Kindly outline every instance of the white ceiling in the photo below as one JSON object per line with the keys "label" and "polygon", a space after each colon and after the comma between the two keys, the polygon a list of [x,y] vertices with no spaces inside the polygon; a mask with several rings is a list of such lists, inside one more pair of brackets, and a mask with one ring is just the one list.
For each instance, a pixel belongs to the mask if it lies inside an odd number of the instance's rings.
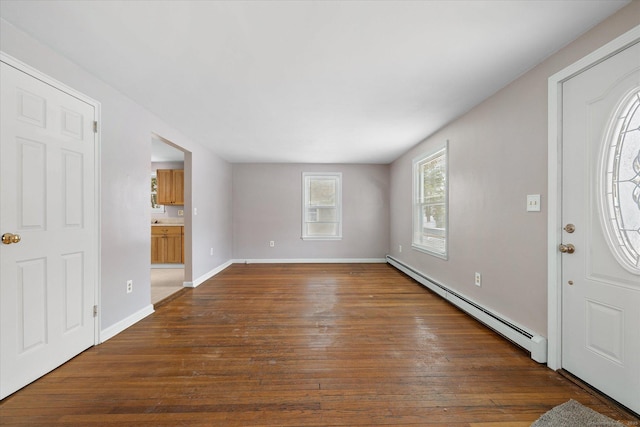
{"label": "white ceiling", "polygon": [[211,147],[218,155],[231,162],[388,163],[445,124],[458,117],[629,2],[625,0],[451,1],[28,1],[1,0],[0,15],[120,91],[196,141]]}

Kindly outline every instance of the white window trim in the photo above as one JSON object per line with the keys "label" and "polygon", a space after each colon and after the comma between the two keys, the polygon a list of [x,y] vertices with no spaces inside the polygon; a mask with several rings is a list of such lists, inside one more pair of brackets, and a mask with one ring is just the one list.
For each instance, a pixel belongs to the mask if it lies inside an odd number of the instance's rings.
{"label": "white window trim", "polygon": [[[342,240],[342,173],[338,172],[303,172],[302,177],[302,198],[301,239],[303,240]],[[337,182],[336,189],[336,212],[338,227],[338,234],[335,236],[310,236],[306,235],[306,229],[305,225],[307,224],[306,217],[307,204],[306,197],[307,179],[315,177],[331,177],[336,178]]]}
{"label": "white window trim", "polygon": [[[412,207],[412,248],[418,251],[446,260],[448,259],[449,227],[449,167],[448,140],[441,144],[435,147],[431,150],[413,159],[412,164]],[[435,157],[439,156],[443,151],[445,166],[445,195],[446,227],[444,231],[444,252],[435,251],[432,247],[415,242],[417,230],[415,229],[418,219],[416,216],[417,193],[419,186],[419,173],[418,171],[419,165]]]}

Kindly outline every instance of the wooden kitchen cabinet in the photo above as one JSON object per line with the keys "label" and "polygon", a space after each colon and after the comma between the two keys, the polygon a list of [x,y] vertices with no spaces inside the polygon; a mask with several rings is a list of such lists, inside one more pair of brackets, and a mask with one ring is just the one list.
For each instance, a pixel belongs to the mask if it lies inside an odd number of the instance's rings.
{"label": "wooden kitchen cabinet", "polygon": [[183,241],[184,232],[182,226],[151,226],[151,264],[162,263],[175,263],[179,264],[183,263],[184,258]]}
{"label": "wooden kitchen cabinet", "polygon": [[184,170],[178,169],[159,169],[156,171],[157,181],[157,203],[161,205],[184,205]]}

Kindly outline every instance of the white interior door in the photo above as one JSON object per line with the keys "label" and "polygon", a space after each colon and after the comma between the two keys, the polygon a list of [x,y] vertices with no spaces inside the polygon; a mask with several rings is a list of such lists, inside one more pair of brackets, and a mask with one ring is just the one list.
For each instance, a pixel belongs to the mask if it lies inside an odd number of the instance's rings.
{"label": "white interior door", "polygon": [[[94,344],[95,325],[94,310],[96,287],[97,256],[95,171],[96,139],[93,126],[96,107],[1,61],[0,147],[0,233],[4,236],[0,251],[0,398],[3,398],[55,368]],[[20,241],[11,238],[10,234],[19,235]]]}
{"label": "white interior door", "polygon": [[563,222],[562,269],[562,367],[640,414],[640,44],[636,44],[567,80],[562,87],[562,218]]}

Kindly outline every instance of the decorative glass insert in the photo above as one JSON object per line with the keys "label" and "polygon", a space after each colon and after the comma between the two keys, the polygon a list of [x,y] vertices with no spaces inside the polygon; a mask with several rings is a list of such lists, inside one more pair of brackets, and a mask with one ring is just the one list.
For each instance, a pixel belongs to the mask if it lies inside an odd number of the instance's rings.
{"label": "decorative glass insert", "polygon": [[635,274],[640,274],[640,96],[640,91],[637,87],[633,92],[626,97],[620,105],[610,127],[611,130],[605,142],[605,150],[603,158],[603,183],[604,199],[602,205],[602,212],[609,245],[618,262],[629,271]]}
{"label": "decorative glass insert", "polygon": [[434,151],[414,160],[413,165],[414,184],[413,189],[414,196],[413,209],[413,232],[412,247],[442,258],[447,259],[448,199],[448,172],[447,143]]}

